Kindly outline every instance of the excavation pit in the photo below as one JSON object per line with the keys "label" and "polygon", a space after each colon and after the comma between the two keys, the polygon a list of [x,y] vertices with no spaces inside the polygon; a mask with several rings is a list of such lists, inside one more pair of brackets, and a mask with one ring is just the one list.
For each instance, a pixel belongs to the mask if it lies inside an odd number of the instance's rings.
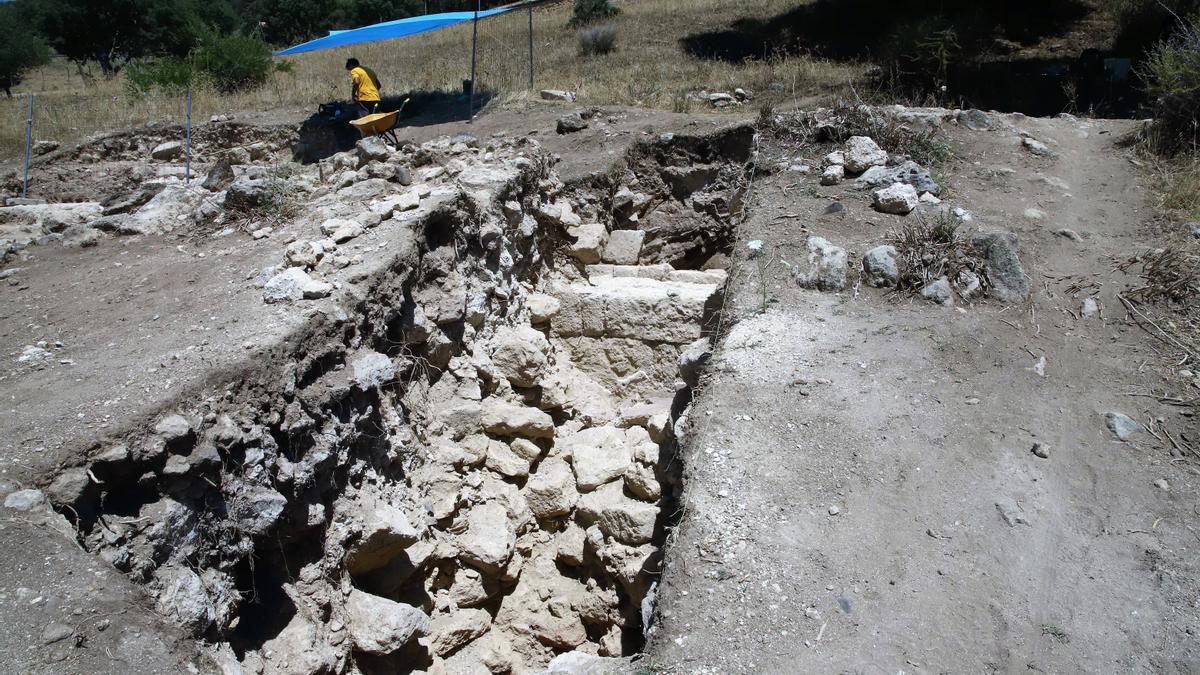
{"label": "excavation pit", "polygon": [[[201,641],[216,663],[255,672],[526,672],[570,651],[615,658],[639,652],[651,617],[658,568],[681,488],[673,428],[686,408],[720,305],[736,215],[745,194],[752,129],[739,126],[698,137],[665,136],[638,147],[607,173],[564,185],[536,145],[518,141],[484,149],[442,139],[384,161],[407,167],[432,185],[429,209],[388,212],[401,226],[383,255],[395,256],[338,309],[314,314],[299,336],[264,355],[255,366],[161,412],[150,425],[97,446],[86,464],[63,471],[49,492],[86,547],[147,588],[160,613]],[[350,202],[376,177],[326,190],[321,209]],[[330,168],[362,159],[334,156]],[[434,183],[447,170],[455,180]]]}

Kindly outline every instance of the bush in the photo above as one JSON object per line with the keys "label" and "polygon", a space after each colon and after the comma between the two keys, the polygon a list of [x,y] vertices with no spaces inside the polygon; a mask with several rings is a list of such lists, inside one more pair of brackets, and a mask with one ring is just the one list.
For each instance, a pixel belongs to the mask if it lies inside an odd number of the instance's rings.
{"label": "bush", "polygon": [[614,26],[607,25],[580,29],[578,33],[580,52],[583,56],[600,55],[609,54],[615,50],[616,36],[616,30]]}
{"label": "bush", "polygon": [[174,94],[180,93],[191,87],[209,86],[223,93],[256,89],[265,83],[273,71],[287,71],[290,65],[285,62],[278,64],[272,63],[270,46],[257,38],[241,35],[220,36],[213,32],[203,36],[198,47],[186,58],[163,58],[147,63],[132,64],[126,69],[127,87],[135,95],[144,95],[155,89]]}
{"label": "bush", "polygon": [[918,292],[933,280],[943,277],[955,282],[962,272],[969,272],[977,276],[986,288],[988,284],[985,266],[980,257],[967,240],[960,236],[958,219],[947,213],[940,212],[932,215],[917,214],[912,218],[905,219],[904,224],[889,233],[887,241],[895,247],[899,274],[897,290]]}
{"label": "bush", "polygon": [[1147,93],[1154,98],[1154,120],[1148,139],[1153,149],[1161,154],[1172,156],[1185,151],[1200,152],[1200,14],[1185,23],[1174,36],[1157,44],[1151,51],[1139,72]]}
{"label": "bush", "polygon": [[574,0],[573,15],[568,25],[572,27],[582,26],[615,16],[619,10],[611,5],[610,0]]}
{"label": "bush", "polygon": [[266,83],[275,67],[271,57],[271,47],[258,38],[242,35],[221,36],[211,33],[204,36],[192,58],[196,71],[203,74],[216,89],[224,93],[255,89]]}
{"label": "bush", "polygon": [[152,62],[131,64],[124,69],[127,89],[134,95],[145,95],[156,89],[173,95],[186,91],[193,84],[195,74],[191,62],[185,59],[165,58]]}

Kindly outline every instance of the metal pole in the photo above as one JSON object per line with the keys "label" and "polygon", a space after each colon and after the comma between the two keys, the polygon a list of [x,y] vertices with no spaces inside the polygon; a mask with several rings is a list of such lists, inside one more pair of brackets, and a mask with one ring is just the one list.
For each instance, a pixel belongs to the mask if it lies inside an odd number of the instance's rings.
{"label": "metal pole", "polygon": [[534,61],[533,38],[533,23],[532,4],[528,4],[528,37],[529,59],[529,88],[532,92],[534,88]]}
{"label": "metal pole", "polygon": [[26,123],[25,155],[24,158],[24,174],[22,188],[22,198],[27,198],[28,194],[29,171],[31,152],[31,136],[33,120],[33,92],[27,94],[29,100],[28,105],[28,113]]}
{"label": "metal pole", "polygon": [[187,92],[187,123],[184,128],[184,185],[191,183],[192,177],[192,88],[188,85]]}
{"label": "metal pole", "polygon": [[185,185],[188,185],[190,181],[190,151],[191,147],[190,136],[192,98],[190,86],[187,91],[186,104],[185,146]]}
{"label": "metal pole", "polygon": [[477,39],[478,17],[482,0],[477,0],[477,6],[475,12],[473,23],[472,45],[471,76],[468,97],[468,115],[467,122],[470,123],[473,115],[473,101],[476,84],[477,44]]}

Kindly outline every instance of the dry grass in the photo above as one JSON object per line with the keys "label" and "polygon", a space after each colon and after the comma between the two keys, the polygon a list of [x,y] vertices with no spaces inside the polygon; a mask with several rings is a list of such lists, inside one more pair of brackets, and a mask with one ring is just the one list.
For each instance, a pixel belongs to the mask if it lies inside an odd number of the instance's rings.
{"label": "dry grass", "polygon": [[1200,221],[1200,153],[1185,160],[1172,162],[1159,167],[1157,173],[1157,190],[1160,195],[1162,211],[1171,219],[1183,221]]}
{"label": "dry grass", "polygon": [[1127,292],[1128,296],[1137,297],[1148,302],[1163,302],[1189,305],[1200,293],[1200,258],[1192,246],[1188,248],[1173,246],[1141,253],[1128,259],[1118,266],[1122,271],[1136,266],[1140,268],[1140,275],[1143,280],[1143,285]]}
{"label": "dry grass", "polygon": [[839,144],[853,136],[869,136],[890,153],[907,155],[919,164],[932,168],[940,167],[952,159],[950,147],[943,139],[939,129],[916,127],[903,123],[894,116],[863,105],[861,99],[856,96],[852,99],[839,99],[826,111],[796,111],[776,116],[767,106],[760,110],[759,127],[778,138],[806,145]]}
{"label": "dry grass", "polygon": [[896,229],[889,233],[888,240],[896,249],[899,274],[897,289],[903,291],[919,291],[931,282],[943,277],[953,282],[963,272],[974,273],[986,289],[987,279],[983,263],[970,244],[959,236],[959,221],[949,214],[939,212],[931,215],[916,213]]}
{"label": "dry grass", "polygon": [[[685,112],[710,108],[687,94],[741,87],[755,91],[757,102],[778,103],[812,97],[840,89],[862,72],[863,67],[804,57],[780,56],[738,64],[696,59],[681,51],[679,39],[692,33],[726,28],[738,18],[768,18],[811,0],[761,0],[752,4],[729,0],[642,0],[621,3],[621,13],[608,22],[618,33],[618,49],[604,56],[580,57],[577,30],[568,27],[570,3],[545,6],[534,11],[535,88],[575,89],[581,103],[595,105],[627,105]],[[252,110],[310,110],[318,103],[348,96],[348,85],[343,63],[351,53],[378,71],[387,94],[410,90],[461,91],[461,81],[469,76],[471,27],[469,23],[398,41],[366,44],[294,57],[293,73],[277,73],[266,87],[249,94],[222,95],[205,91],[193,96],[194,117],[203,120],[214,114]],[[64,63],[58,62],[32,74],[23,86],[39,93],[34,138],[69,142],[93,133],[156,122],[183,122],[183,97],[158,95],[129,97],[121,79],[83,81]],[[479,89],[496,91],[500,106],[528,98],[527,14],[521,10],[479,23]],[[24,140],[24,100],[0,100],[0,161],[15,159]]]}

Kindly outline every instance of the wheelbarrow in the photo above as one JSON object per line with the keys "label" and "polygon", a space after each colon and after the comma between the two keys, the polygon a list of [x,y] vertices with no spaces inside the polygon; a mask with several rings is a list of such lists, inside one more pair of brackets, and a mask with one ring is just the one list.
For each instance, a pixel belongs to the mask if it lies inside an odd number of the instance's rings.
{"label": "wheelbarrow", "polygon": [[395,146],[399,146],[400,142],[395,132],[399,115],[409,100],[407,97],[396,111],[369,114],[354,120],[350,120],[350,124],[360,131],[361,137],[380,136]]}

